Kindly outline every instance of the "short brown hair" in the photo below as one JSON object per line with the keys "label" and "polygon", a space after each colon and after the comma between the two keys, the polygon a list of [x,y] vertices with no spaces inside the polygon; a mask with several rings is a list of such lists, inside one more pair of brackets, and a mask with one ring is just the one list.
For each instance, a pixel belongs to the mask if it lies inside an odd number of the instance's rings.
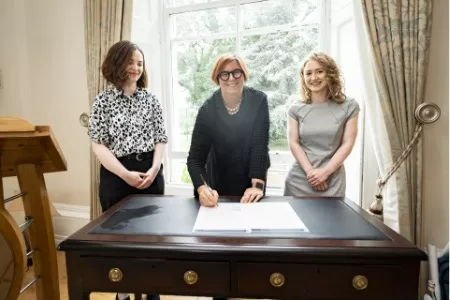
{"label": "short brown hair", "polygon": [[248,69],[243,59],[238,56],[239,55],[228,53],[228,54],[224,54],[219,57],[216,62],[211,75],[211,79],[217,84],[215,85],[219,85],[219,76],[220,72],[222,72],[225,65],[233,61],[236,61],[242,70],[243,72],[244,77],[244,81],[248,81],[249,75]]}
{"label": "short brown hair", "polygon": [[118,88],[122,88],[126,81],[128,76],[126,69],[134,51],[136,50],[140,51],[143,57],[143,71],[141,76],[137,82],[137,87],[143,88],[147,88],[147,75],[145,67],[145,60],[143,51],[135,44],[126,40],[122,40],[111,46],[103,62],[101,69],[103,75],[107,81],[111,83]]}
{"label": "short brown hair", "polygon": [[344,86],[343,79],[339,68],[334,59],[328,55],[324,53],[319,52],[317,53],[313,53],[308,57],[304,61],[299,71],[301,80],[300,85],[300,89],[302,98],[302,102],[308,103],[312,103],[311,96],[311,91],[307,87],[305,82],[304,73],[304,69],[306,65],[310,60],[314,60],[318,62],[325,70],[326,76],[328,80],[328,93],[330,100],[331,100],[337,103],[342,103],[345,101]]}

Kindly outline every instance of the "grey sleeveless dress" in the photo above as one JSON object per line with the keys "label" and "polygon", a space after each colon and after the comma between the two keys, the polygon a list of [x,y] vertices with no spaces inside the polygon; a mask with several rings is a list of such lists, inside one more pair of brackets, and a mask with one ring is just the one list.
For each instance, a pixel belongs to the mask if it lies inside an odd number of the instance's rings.
{"label": "grey sleeveless dress", "polygon": [[[339,147],[342,139],[346,122],[360,111],[358,103],[353,99],[347,98],[344,103],[338,104],[332,101],[328,101],[324,103],[318,103],[306,104],[300,102],[292,105],[288,111],[289,116],[298,121],[299,127],[300,144],[314,168],[318,168],[325,167]],[[300,165],[295,161],[288,174],[285,181],[285,186],[284,195],[297,197],[314,196],[345,196],[346,182],[344,164],[340,167],[327,179],[328,187],[325,191],[318,191],[311,186],[306,178],[306,174]]]}

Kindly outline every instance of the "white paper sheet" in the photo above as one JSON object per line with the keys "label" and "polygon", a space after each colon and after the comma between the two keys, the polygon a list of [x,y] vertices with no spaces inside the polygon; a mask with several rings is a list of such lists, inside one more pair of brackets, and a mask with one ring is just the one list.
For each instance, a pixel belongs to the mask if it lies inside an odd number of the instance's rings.
{"label": "white paper sheet", "polygon": [[308,232],[307,228],[295,212],[288,202],[267,202],[265,203],[221,203],[216,207],[200,207],[193,230],[194,232],[209,231],[223,231],[246,232],[268,230],[291,230]]}

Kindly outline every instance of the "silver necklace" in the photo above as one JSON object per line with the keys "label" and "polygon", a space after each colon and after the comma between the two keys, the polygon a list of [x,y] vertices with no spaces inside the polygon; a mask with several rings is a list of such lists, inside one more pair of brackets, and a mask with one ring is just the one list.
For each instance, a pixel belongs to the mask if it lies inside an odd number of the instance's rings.
{"label": "silver necklace", "polygon": [[238,103],[234,108],[231,108],[224,103],[229,115],[234,115],[239,111],[241,103],[242,98],[241,98]]}

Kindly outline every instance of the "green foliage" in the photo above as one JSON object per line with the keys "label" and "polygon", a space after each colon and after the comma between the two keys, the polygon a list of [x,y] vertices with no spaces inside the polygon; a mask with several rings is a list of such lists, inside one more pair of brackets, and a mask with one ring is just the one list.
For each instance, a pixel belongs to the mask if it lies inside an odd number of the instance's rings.
{"label": "green foliage", "polygon": [[199,108],[206,98],[210,96],[217,87],[211,79],[210,76],[216,59],[222,54],[233,50],[235,43],[235,39],[219,39],[221,40],[207,41],[197,41],[184,44],[179,48],[185,50],[177,55],[179,56],[178,64],[179,84],[190,92],[187,100],[193,107]]}
{"label": "green foliage", "polygon": [[[245,60],[248,66],[250,75],[247,85],[265,92],[268,96],[271,125],[270,130],[270,145],[271,149],[287,150],[286,134],[287,110],[289,99],[295,98],[298,94],[299,79],[298,72],[300,62],[311,52],[317,49],[318,43],[318,26],[316,1],[304,0],[280,0],[261,4],[258,10],[244,10],[244,28],[250,29],[289,24],[295,25],[298,30],[288,31],[278,31],[270,34],[250,35],[244,35],[240,42],[241,55]],[[189,42],[184,42],[177,45],[178,69],[178,84],[187,91],[187,99],[191,112],[195,112],[205,100],[217,87],[212,81],[210,77],[215,61],[221,54],[236,51],[237,47],[237,42],[235,38],[204,40]],[[203,31],[210,33],[219,32],[227,25],[226,21],[229,16],[211,12],[205,12],[201,17],[202,25],[195,25]],[[192,126],[193,122],[185,121],[186,126]],[[183,129],[184,133],[189,133],[192,129]],[[195,113],[190,117],[195,119]]]}

